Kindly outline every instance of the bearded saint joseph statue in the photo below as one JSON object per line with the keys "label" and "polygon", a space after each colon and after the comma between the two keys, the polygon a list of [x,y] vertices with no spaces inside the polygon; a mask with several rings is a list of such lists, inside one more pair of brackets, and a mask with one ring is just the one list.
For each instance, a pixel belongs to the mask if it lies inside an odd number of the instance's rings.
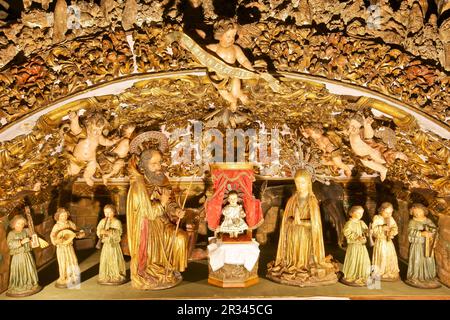
{"label": "bearded saint joseph statue", "polygon": [[[132,157],[129,164],[130,187],[127,199],[127,232],[131,259],[130,266],[132,286],[137,289],[148,290],[155,290],[169,288],[175,286],[183,280],[180,272],[184,271],[187,266],[188,258],[188,236],[186,232],[176,227],[177,221],[184,218],[185,212],[178,205],[175,200],[167,177],[161,168],[162,153],[155,149],[142,151],[138,159],[135,153]],[[150,132],[154,134],[159,133],[164,138],[161,132]]]}

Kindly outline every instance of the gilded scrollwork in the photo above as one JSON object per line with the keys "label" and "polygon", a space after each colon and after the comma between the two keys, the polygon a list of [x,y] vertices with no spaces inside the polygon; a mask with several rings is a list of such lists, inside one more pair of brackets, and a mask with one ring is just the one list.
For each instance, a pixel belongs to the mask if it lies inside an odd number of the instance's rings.
{"label": "gilded scrollwork", "polygon": [[[265,60],[278,70],[307,73],[354,84],[379,92],[419,108],[443,122],[448,122],[449,116],[447,106],[450,102],[448,73],[428,63],[426,53],[439,49],[439,44],[427,50],[417,45],[423,40],[407,37],[405,41],[422,50],[423,55],[415,56],[400,48],[373,41],[367,38],[347,36],[339,30],[322,34],[309,24],[298,26],[294,24],[286,26],[276,21],[261,21],[245,26],[237,42],[244,46],[254,61]],[[22,63],[13,63],[0,73],[2,107],[0,111],[1,126],[6,125],[55,100],[97,84],[135,73],[190,69],[200,66],[191,54],[176,43],[169,45],[164,38],[169,32],[182,30],[179,25],[144,23],[127,33],[120,27],[110,30],[103,29],[97,33],[89,35],[82,33],[77,37],[69,36],[65,42],[52,45],[46,42],[45,34],[31,43],[47,46],[41,50],[26,50],[26,60]],[[436,32],[432,19],[422,27],[413,27],[426,43],[433,40],[424,33]],[[23,27],[12,24],[4,33],[7,38],[5,46],[13,51],[8,39],[14,39],[19,31],[24,32],[28,26]],[[41,14],[40,23],[30,19],[29,26],[39,24],[43,27],[30,29],[35,37],[45,29],[47,16]],[[313,5],[309,2],[312,11],[326,10],[327,6]],[[79,7],[86,13],[90,7],[83,8],[80,1]],[[304,6],[303,0],[296,8]],[[90,14],[97,12],[91,8]]]}
{"label": "gilded scrollwork", "polygon": [[[450,192],[450,177],[447,169],[450,161],[450,147],[448,142],[430,132],[421,131],[417,126],[403,126],[409,121],[400,111],[398,119],[372,115],[371,109],[375,104],[368,100],[361,101],[352,97],[330,94],[324,86],[304,81],[283,79],[284,91],[273,98],[274,94],[267,83],[259,81],[245,83],[251,102],[245,111],[249,121],[238,125],[238,129],[260,128],[260,124],[264,122],[266,129],[277,128],[282,131],[281,140],[280,162],[277,168],[261,168],[261,174],[269,172],[272,176],[289,177],[297,167],[308,166],[318,180],[324,182],[334,179],[346,179],[349,173],[346,169],[351,169],[351,175],[374,174],[370,168],[365,167],[353,150],[348,134],[350,120],[362,116],[373,117],[373,139],[386,148],[406,155],[402,160],[393,158],[386,162],[387,169],[386,180],[402,183],[407,187],[432,189],[442,196]],[[125,144],[134,131],[138,133],[148,129],[169,133],[178,130],[191,134],[186,125],[197,119],[202,119],[214,108],[219,108],[227,104],[212,86],[207,85],[206,78],[185,76],[178,79],[157,79],[140,82],[120,94],[91,98],[64,106],[40,118],[31,134],[5,142],[0,146],[1,186],[0,200],[13,199],[18,192],[34,189],[37,183],[43,190],[69,180],[70,159],[76,145],[84,140],[72,132],[68,115],[70,111],[78,111],[82,123],[89,123],[89,117],[96,114],[109,124],[101,130],[106,137],[114,139],[118,144],[111,147],[99,146],[95,150],[95,160],[101,168],[93,173],[93,182],[102,183],[102,173],[112,182],[116,176],[128,176],[125,165],[129,158],[128,151],[112,157],[115,147],[122,149],[121,142]],[[166,166],[170,177],[192,177],[198,170],[197,164],[174,164],[167,162]],[[329,146],[333,146],[333,150],[321,147],[309,134],[304,134],[301,129],[314,127],[321,123],[319,138],[326,137]],[[182,142],[183,133],[170,140],[171,149]],[[200,141],[202,149],[208,141]],[[217,128],[225,132],[225,128]]]}
{"label": "gilded scrollwork", "polygon": [[[263,61],[268,70],[289,73],[306,74],[355,85],[397,100],[448,125],[450,120],[450,76],[437,62],[448,56],[448,24],[445,20],[438,29],[435,15],[424,21],[424,1],[407,1],[396,11],[385,1],[378,1],[384,14],[380,29],[369,29],[367,23],[370,15],[362,0],[334,2],[317,0],[300,1],[238,2],[238,6],[257,9],[262,18],[241,28],[237,42],[251,61]],[[165,36],[183,30],[178,6],[166,7],[168,1],[103,1],[99,4],[73,1],[68,16],[59,21],[58,15],[35,9],[23,13],[23,21],[9,23],[0,34],[0,51],[12,57],[22,50],[24,56],[6,65],[8,58],[1,57],[5,66],[0,73],[0,130],[63,98],[101,84],[137,74],[190,70],[203,67],[190,52],[177,42],[167,43]],[[264,168],[265,172],[282,177],[289,176],[297,165],[309,165],[319,179],[345,179],[350,175],[373,174],[374,166],[364,165],[354,148],[348,134],[349,120],[362,114],[374,117],[374,141],[388,149],[406,155],[400,160],[383,153],[378,172],[388,180],[402,182],[411,188],[428,188],[442,195],[448,194],[450,187],[448,168],[450,161],[448,141],[430,132],[421,131],[411,115],[388,107],[366,97],[349,97],[330,93],[325,86],[312,82],[294,80],[278,75],[283,90],[274,93],[266,82],[256,79],[243,79],[241,85],[248,98],[234,126],[241,129],[258,128],[262,122],[268,128],[310,128],[304,132],[293,130],[282,138],[281,160],[278,168]],[[134,133],[125,130],[133,125],[135,131],[184,129],[190,121],[202,119],[226,106],[226,100],[207,81],[205,76],[179,76],[166,79],[141,81],[119,94],[78,101],[41,117],[30,134],[0,144],[0,200],[13,199],[17,193],[53,187],[69,179],[70,153],[83,138],[68,135],[69,120],[64,118],[69,112],[84,109],[83,120],[95,112],[109,121],[104,136],[125,142]],[[105,181],[127,173],[124,165],[128,160],[129,152],[114,152],[113,146],[98,146],[91,156],[99,170],[91,170],[85,180],[92,184],[104,174]],[[169,176],[192,176],[197,170],[194,165],[167,164]],[[206,25],[216,23],[212,3],[208,1],[195,1],[195,6],[203,5]],[[210,125],[222,131],[231,123],[225,115]],[[69,29],[54,34],[56,26],[67,17]],[[391,117],[377,116],[371,113],[372,107]],[[170,13],[171,20],[161,18],[164,10]],[[123,19],[125,6],[132,14]],[[174,139],[172,146],[181,142]],[[52,43],[52,35],[58,38]],[[72,172],[77,178],[80,172]]]}

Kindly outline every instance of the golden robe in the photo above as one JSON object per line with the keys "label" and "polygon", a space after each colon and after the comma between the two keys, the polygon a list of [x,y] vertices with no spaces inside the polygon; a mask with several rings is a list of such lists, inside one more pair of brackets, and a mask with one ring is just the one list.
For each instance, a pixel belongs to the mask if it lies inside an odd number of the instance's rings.
{"label": "golden robe", "polygon": [[310,265],[323,263],[325,258],[325,253],[323,239],[319,205],[316,197],[312,194],[305,198],[301,198],[297,192],[289,199],[284,212],[281,227],[275,266],[281,266],[285,268],[297,270],[302,269],[309,269]]}
{"label": "golden robe", "polygon": [[180,272],[184,271],[187,266],[188,252],[188,238],[186,232],[178,229],[174,243],[172,241],[176,227],[172,220],[177,220],[171,215],[177,207],[173,201],[165,207],[161,204],[160,198],[164,189],[169,187],[168,179],[164,184],[159,186],[152,184],[137,170],[136,166],[132,163],[129,168],[130,176],[130,187],[127,200],[127,233],[131,259],[130,264],[131,280],[133,288],[144,289],[158,289],[173,286],[181,280]]}

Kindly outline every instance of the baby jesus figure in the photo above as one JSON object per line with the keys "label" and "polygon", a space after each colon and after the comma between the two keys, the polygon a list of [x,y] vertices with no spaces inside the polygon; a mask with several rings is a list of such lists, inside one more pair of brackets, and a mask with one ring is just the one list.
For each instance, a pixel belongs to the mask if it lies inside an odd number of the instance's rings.
{"label": "baby jesus figure", "polygon": [[244,219],[246,215],[242,207],[238,202],[238,193],[235,191],[230,191],[228,197],[228,205],[224,207],[222,212],[224,219],[217,231],[224,233],[229,233],[232,238],[237,236],[241,233],[248,229],[248,226]]}

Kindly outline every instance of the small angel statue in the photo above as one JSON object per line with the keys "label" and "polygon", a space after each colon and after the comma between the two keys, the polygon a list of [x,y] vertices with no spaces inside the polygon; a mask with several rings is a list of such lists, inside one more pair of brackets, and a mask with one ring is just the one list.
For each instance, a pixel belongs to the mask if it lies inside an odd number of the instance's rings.
{"label": "small angel statue", "polygon": [[229,233],[232,238],[236,238],[240,233],[242,233],[248,229],[248,226],[244,219],[246,215],[242,207],[238,202],[238,193],[233,190],[229,192],[228,199],[229,205],[225,206],[222,213],[224,217],[223,221],[219,228],[218,232]]}

